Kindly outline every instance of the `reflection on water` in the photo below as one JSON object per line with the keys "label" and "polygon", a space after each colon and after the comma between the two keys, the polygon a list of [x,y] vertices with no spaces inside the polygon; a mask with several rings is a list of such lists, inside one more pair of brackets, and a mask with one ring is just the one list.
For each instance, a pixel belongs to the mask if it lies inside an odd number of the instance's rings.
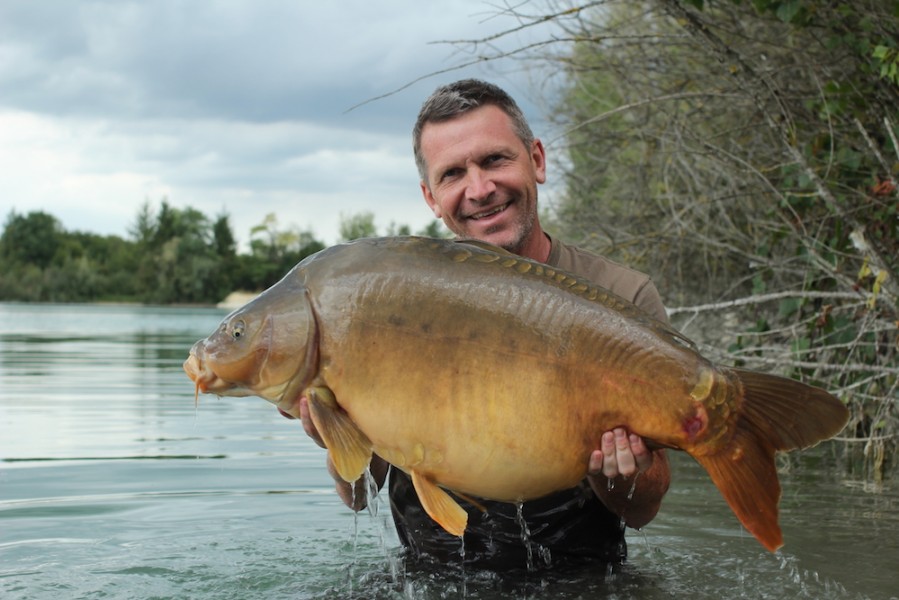
{"label": "reflection on water", "polygon": [[740,527],[702,470],[683,454],[673,456],[674,482],[659,517],[642,532],[630,532],[630,562],[617,572],[594,569],[547,574],[464,572],[408,566],[401,562],[386,505],[374,516],[347,512],[333,493],[322,450],[308,440],[296,422],[284,420],[263,400],[202,398],[195,408],[192,385],[180,369],[191,343],[211,332],[225,314],[218,310],[116,306],[0,304],[0,485],[0,598],[162,597],[223,598],[645,598],[896,598],[899,554],[899,496],[893,486],[876,493],[841,478],[841,470],[826,446],[807,453],[782,479],[784,491],[780,514],[787,545],[777,554],[768,553]]}

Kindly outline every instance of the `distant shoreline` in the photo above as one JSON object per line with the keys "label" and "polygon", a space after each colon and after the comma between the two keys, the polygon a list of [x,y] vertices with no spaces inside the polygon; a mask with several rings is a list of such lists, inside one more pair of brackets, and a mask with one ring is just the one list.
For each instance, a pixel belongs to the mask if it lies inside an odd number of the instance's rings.
{"label": "distant shoreline", "polygon": [[171,308],[216,308],[230,311],[242,306],[258,296],[262,292],[251,292],[239,290],[230,293],[221,301],[217,303],[170,303],[166,304],[154,303],[147,303],[136,301],[79,301],[75,302],[43,301],[0,300],[0,304],[56,304],[87,305],[116,307],[143,306],[157,306]]}
{"label": "distant shoreline", "polygon": [[258,296],[260,292],[251,292],[240,290],[231,293],[223,300],[215,305],[217,308],[233,310],[242,306]]}

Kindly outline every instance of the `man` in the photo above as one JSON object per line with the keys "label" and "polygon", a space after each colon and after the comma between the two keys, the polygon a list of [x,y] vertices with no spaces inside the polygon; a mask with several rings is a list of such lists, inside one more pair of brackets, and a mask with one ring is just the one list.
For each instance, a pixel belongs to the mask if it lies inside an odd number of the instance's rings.
{"label": "man", "polygon": [[[428,206],[457,237],[480,239],[518,254],[579,274],[631,301],[662,320],[667,319],[659,294],[647,276],[552,239],[541,229],[537,209],[537,185],[546,182],[545,147],[533,135],[518,105],[501,88],[476,80],[463,80],[437,89],[423,105],[413,131],[414,154],[421,178],[421,191]],[[490,568],[531,568],[545,565],[593,560],[615,563],[625,559],[624,524],[638,529],[654,518],[669,484],[669,467],[663,450],[650,452],[641,438],[620,428],[602,434],[601,445],[589,457],[589,476],[577,487],[517,506],[504,503],[458,499],[470,516],[462,545],[426,515],[407,475],[375,456],[370,467],[375,484],[380,488],[388,475],[391,507],[401,542],[414,557],[431,557],[440,561],[459,560]],[[359,511],[367,501],[362,481],[354,487],[341,481],[329,460],[329,470],[337,483],[337,491],[347,505]],[[300,412],[306,432],[322,446],[303,399]]]}

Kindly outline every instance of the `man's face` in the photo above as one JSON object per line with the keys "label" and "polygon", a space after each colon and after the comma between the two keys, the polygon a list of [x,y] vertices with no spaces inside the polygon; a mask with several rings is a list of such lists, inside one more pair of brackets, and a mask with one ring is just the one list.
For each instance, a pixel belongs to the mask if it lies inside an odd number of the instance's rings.
{"label": "man's face", "polygon": [[425,124],[421,137],[421,151],[427,166],[427,181],[421,183],[423,196],[437,218],[441,218],[448,228],[458,236],[486,241],[516,253],[523,247],[537,220],[537,184],[545,182],[545,156],[542,143],[536,139],[528,149],[516,135],[510,118],[498,107],[487,104],[448,121]]}

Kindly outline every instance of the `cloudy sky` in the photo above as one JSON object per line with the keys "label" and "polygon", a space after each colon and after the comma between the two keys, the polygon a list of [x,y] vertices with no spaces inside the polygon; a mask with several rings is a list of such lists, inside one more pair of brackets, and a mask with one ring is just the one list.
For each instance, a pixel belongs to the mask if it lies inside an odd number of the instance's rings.
{"label": "cloudy sky", "polygon": [[[508,89],[521,103],[539,136],[546,138],[534,92],[538,76],[519,62],[489,63],[413,81],[471,60],[472,56],[439,41],[482,38],[517,26],[513,16],[497,14],[504,3],[467,0],[425,2],[414,0],[315,2],[303,0],[152,0],[2,0],[0,12],[0,218],[42,209],[58,218],[66,229],[126,236],[143,202],[156,206],[165,197],[173,207],[193,207],[212,217],[227,213],[242,244],[268,213],[276,213],[280,225],[310,229],[326,243],[337,242],[339,217],[371,210],[380,229],[397,222],[419,229],[433,219],[420,197],[409,132],[420,103],[437,85],[470,75],[490,79]],[[534,30],[499,41],[510,49],[541,33]],[[407,88],[349,111],[353,106],[410,84]]]}

